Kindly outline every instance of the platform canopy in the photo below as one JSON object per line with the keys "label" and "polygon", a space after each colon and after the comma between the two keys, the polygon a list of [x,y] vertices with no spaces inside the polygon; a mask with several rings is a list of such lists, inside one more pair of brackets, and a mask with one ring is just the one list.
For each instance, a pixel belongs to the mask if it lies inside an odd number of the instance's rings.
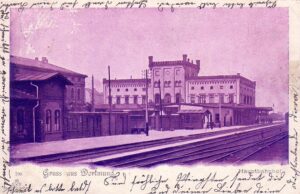
{"label": "platform canopy", "polygon": [[182,105],[181,105],[179,109],[178,113],[203,113],[207,110],[202,107],[200,106]]}

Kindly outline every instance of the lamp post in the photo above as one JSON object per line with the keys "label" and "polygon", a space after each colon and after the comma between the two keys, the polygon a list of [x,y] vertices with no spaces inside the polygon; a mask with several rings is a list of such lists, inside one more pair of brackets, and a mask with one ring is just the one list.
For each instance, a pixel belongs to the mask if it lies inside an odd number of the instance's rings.
{"label": "lamp post", "polygon": [[148,70],[146,70],[146,134],[148,137],[149,133],[149,122],[148,107]]}
{"label": "lamp post", "polygon": [[159,91],[160,97],[160,102],[159,100],[160,106],[160,125],[161,131],[163,131],[162,122],[162,115],[163,117],[162,113],[163,113],[162,107],[162,103],[161,88],[161,82],[162,81],[158,80]]}
{"label": "lamp post", "polygon": [[221,116],[221,94],[219,94],[219,128],[221,128],[222,117]]}
{"label": "lamp post", "polygon": [[111,91],[111,87],[110,72],[110,66],[108,66],[108,79],[109,93],[109,100],[108,98],[109,102],[109,135],[111,135],[111,108],[112,104]]}

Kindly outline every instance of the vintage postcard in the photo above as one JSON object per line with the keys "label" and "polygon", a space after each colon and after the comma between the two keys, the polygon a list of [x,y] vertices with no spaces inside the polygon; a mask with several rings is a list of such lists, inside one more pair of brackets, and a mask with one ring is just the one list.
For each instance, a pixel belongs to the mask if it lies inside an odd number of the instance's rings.
{"label": "vintage postcard", "polygon": [[299,1],[172,1],[75,1],[2,1],[0,7],[1,13],[1,159],[1,193],[94,193],[98,194],[121,193],[152,194],[240,193],[298,194],[300,189],[299,145],[299,105],[300,23],[298,19],[300,15]]}

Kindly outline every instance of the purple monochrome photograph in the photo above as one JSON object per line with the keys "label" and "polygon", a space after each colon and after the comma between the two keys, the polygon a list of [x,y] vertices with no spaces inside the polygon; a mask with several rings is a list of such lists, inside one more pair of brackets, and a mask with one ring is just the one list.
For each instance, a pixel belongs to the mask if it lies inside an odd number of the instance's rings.
{"label": "purple monochrome photograph", "polygon": [[32,163],[36,164],[75,165],[85,164],[118,168],[140,167],[147,168],[162,165],[236,165],[252,163],[288,165],[288,64],[289,58],[288,45],[288,8],[260,9],[211,9],[201,10],[185,8],[162,12],[150,9],[76,9],[70,10],[28,9],[21,12],[16,9],[11,9],[10,36],[11,51],[10,62],[10,126],[11,162],[15,164]]}

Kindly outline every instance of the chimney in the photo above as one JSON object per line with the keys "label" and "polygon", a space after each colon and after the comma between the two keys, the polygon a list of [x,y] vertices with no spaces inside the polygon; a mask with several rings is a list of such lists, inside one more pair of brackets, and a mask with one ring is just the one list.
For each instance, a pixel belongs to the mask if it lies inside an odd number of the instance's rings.
{"label": "chimney", "polygon": [[237,73],[237,76],[240,76],[240,73]]}
{"label": "chimney", "polygon": [[200,66],[200,60],[196,60],[196,64]]}
{"label": "chimney", "polygon": [[38,61],[39,60],[38,57],[35,57],[35,60]]}
{"label": "chimney", "polygon": [[183,54],[183,61],[187,61],[187,55],[185,54]]}
{"label": "chimney", "polygon": [[153,61],[153,56],[149,56],[148,59],[149,59],[149,63],[150,65]]}
{"label": "chimney", "polygon": [[44,63],[48,63],[48,59],[46,57],[42,57],[42,60],[40,60]]}
{"label": "chimney", "polygon": [[187,61],[189,62],[190,60],[188,57]]}

